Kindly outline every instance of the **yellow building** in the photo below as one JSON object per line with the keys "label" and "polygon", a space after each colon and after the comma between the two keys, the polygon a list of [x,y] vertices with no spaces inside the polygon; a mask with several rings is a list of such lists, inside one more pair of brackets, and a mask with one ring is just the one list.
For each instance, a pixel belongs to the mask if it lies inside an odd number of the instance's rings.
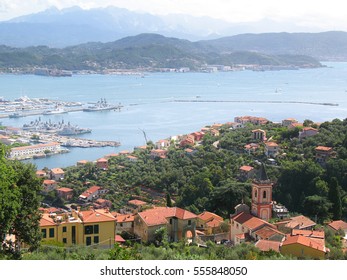
{"label": "yellow building", "polygon": [[300,235],[296,235],[294,236],[287,236],[286,240],[282,244],[280,248],[281,254],[288,255],[292,255],[301,258],[305,257],[309,257],[315,259],[325,259],[326,253],[327,255],[327,250],[324,244],[324,239],[320,242],[319,240]]}
{"label": "yellow building", "polygon": [[103,248],[109,248],[113,247],[115,241],[116,225],[116,220],[110,212],[106,209],[99,209],[97,210],[92,209],[84,211],[74,211],[70,214],[66,213],[59,215],[54,213],[48,214],[47,213],[43,214],[40,221],[40,225],[42,236],[42,240],[61,242],[67,246],[80,245],[90,246],[91,245]]}

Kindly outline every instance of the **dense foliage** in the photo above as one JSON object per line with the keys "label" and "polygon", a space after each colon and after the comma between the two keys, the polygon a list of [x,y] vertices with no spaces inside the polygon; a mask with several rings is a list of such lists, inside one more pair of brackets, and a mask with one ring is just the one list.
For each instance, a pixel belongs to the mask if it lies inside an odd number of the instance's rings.
{"label": "dense foliage", "polygon": [[[202,145],[196,147],[193,155],[189,154],[182,148],[170,148],[166,159],[151,159],[150,154],[151,146],[146,150],[136,150],[134,153],[138,159],[137,162],[131,162],[123,155],[111,158],[109,162],[109,167],[108,171],[98,170],[91,162],[83,167],[71,167],[67,169],[64,185],[73,188],[77,195],[87,188],[83,183],[87,182],[105,187],[110,190],[106,197],[112,201],[116,209],[120,208],[132,197],[139,197],[151,203],[156,198],[148,195],[143,191],[143,187],[149,188],[162,194],[164,205],[166,193],[170,194],[177,205],[198,213],[205,209],[221,215],[226,218],[234,211],[234,207],[243,200],[247,203],[250,201],[250,181],[240,177],[239,168],[243,165],[250,165],[259,170],[259,162],[265,162],[268,175],[274,183],[274,199],[283,204],[292,212],[301,213],[321,222],[331,219],[337,219],[346,217],[347,211],[347,176],[345,171],[347,166],[347,120],[336,120],[320,124],[318,135],[298,140],[298,128],[294,129],[284,127],[279,124],[269,123],[263,126],[248,125],[244,128],[232,130],[225,127],[221,129],[220,136],[205,135]],[[267,162],[267,158],[264,154],[264,145],[258,141],[260,145],[259,149],[252,153],[245,153],[244,145],[251,142],[257,142],[251,138],[251,130],[260,127],[267,132],[267,136],[279,144],[281,151],[277,157],[275,165]],[[327,162],[323,167],[315,161],[315,147],[320,145],[332,147],[336,153]],[[219,141],[219,148],[215,148],[212,143]],[[314,125],[312,121],[307,120],[304,125]]]}
{"label": "dense foliage", "polygon": [[36,169],[32,164],[26,164],[16,161],[9,161],[5,159],[6,148],[0,144],[0,232],[0,236],[3,237],[7,234],[14,234],[16,237],[16,242],[3,242],[0,251],[0,258],[15,258],[20,256],[21,243],[25,243],[30,251],[37,249],[40,245],[41,235],[39,228],[40,215],[39,210],[41,199],[39,195],[41,188],[42,181],[37,178],[35,173]]}
{"label": "dense foliage", "polygon": [[88,70],[125,69],[143,68],[151,70],[162,68],[173,68],[188,67],[192,69],[197,69],[207,64],[220,64],[224,65],[243,64],[271,65],[278,66],[319,67],[322,65],[313,58],[308,56],[286,55],[272,55],[255,52],[246,51],[240,52],[220,52],[208,45],[195,44],[186,40],[182,40],[174,38],[168,38],[160,35],[152,34],[143,34],[133,37],[129,37],[110,43],[89,43],[61,49],[51,48],[44,46],[21,48],[16,48],[4,46],[0,46],[0,69],[17,68],[47,67],[47,68],[71,70]]}

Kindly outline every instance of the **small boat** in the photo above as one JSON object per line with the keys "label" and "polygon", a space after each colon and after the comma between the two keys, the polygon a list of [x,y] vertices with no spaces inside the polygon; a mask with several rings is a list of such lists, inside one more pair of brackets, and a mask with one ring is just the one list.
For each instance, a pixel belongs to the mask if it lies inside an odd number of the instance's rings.
{"label": "small boat", "polygon": [[9,114],[10,119],[11,118],[19,118],[25,116],[23,114],[18,112],[13,112],[15,113]]}
{"label": "small boat", "polygon": [[65,109],[61,108],[56,108],[58,109],[51,110],[47,110],[43,112],[43,115],[49,115],[58,114],[67,113],[67,111]]}

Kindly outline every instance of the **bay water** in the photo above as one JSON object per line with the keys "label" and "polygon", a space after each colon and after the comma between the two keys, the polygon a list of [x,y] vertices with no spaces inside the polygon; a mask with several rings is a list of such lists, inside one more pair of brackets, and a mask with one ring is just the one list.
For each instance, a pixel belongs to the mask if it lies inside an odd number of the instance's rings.
{"label": "bay water", "polygon": [[[264,117],[275,122],[280,122],[286,118],[294,118],[300,121],[308,119],[318,122],[328,121],[336,118],[343,119],[347,117],[347,62],[323,62],[327,67],[312,69],[269,71],[260,72],[252,71],[221,72],[213,73],[149,73],[142,77],[138,75],[75,75],[71,77],[46,77],[30,75],[0,75],[0,95],[5,99],[13,100],[22,96],[33,98],[47,98],[56,100],[89,103],[105,98],[109,103],[116,104],[120,103],[124,106],[121,111],[75,112],[65,114],[40,116],[43,121],[50,119],[55,122],[63,120],[79,127],[92,129],[92,133],[80,136],[89,139],[118,141],[122,144],[118,147],[94,148],[72,148],[69,153],[39,159],[31,160],[39,168],[68,167],[80,160],[95,160],[107,154],[127,150],[131,151],[137,146],[145,144],[144,131],[148,140],[156,141],[170,136],[199,131],[203,126],[232,121],[235,116],[250,115]],[[9,119],[9,118],[0,119],[3,125],[18,127],[40,117],[38,116]],[[333,103],[339,106],[320,105],[316,103]],[[178,100],[195,102],[176,102]]]}

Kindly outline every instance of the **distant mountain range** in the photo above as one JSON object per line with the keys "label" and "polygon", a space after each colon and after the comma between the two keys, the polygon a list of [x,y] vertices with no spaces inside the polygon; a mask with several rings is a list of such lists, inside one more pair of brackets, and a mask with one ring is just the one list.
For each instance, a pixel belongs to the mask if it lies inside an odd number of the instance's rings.
{"label": "distant mountain range", "polygon": [[320,67],[321,65],[317,60],[309,56],[297,54],[270,54],[233,49],[233,47],[227,48],[225,43],[221,44],[219,40],[193,42],[186,40],[166,37],[156,34],[139,34],[141,35],[127,37],[110,43],[89,43],[63,48],[49,48],[45,46],[30,47],[24,48],[17,48],[5,46],[0,46],[0,67],[5,71],[14,68],[19,68],[23,69],[28,68],[41,67],[70,70],[95,70],[99,71],[105,69],[143,69],[153,71],[163,68],[175,68],[188,67],[195,71],[207,65],[224,65],[231,66],[235,64],[248,64],[282,66],[311,67]]}
{"label": "distant mountain range", "polygon": [[207,17],[195,17],[187,15],[177,14],[173,14],[162,16],[136,12],[114,7],[103,8],[84,10],[78,7],[73,7],[61,10],[54,8],[38,13],[19,17],[5,22],[0,22],[0,44],[18,47],[23,47],[43,45],[51,47],[63,47],[75,45],[88,42],[108,42],[117,40],[128,36],[132,36],[144,33],[154,33],[161,34],[168,37],[173,37],[195,41],[205,39],[214,39],[226,36],[247,33],[279,32],[284,30],[292,32],[304,31],[307,32],[316,32],[320,30],[306,29],[291,23],[285,22],[280,23],[269,20],[262,20],[257,22],[247,23],[232,23]]}

